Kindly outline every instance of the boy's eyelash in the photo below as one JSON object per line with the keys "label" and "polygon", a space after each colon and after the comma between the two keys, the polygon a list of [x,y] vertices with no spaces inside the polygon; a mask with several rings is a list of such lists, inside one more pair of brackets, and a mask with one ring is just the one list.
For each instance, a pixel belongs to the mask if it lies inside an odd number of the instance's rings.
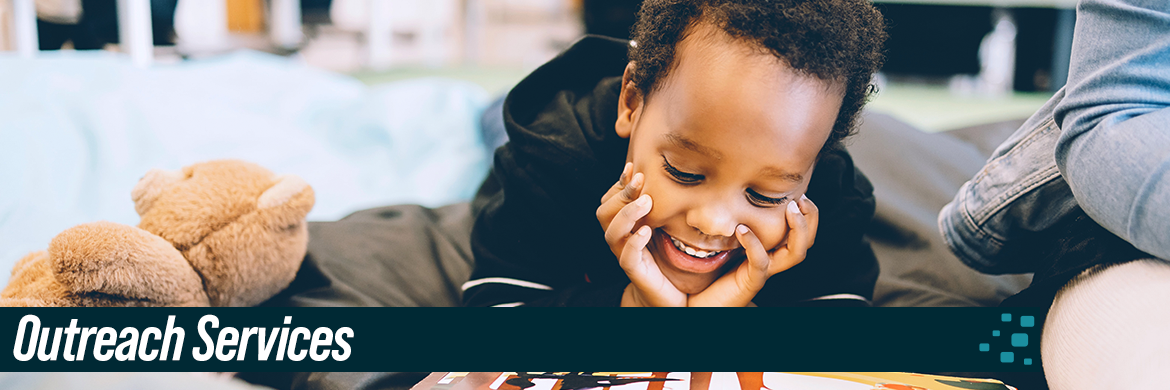
{"label": "boy's eyelash", "polygon": [[[697,184],[705,178],[703,175],[684,172],[671,165],[664,155],[663,157],[663,168],[674,180],[682,184]],[[749,188],[746,190],[749,202],[759,207],[771,207],[778,206],[787,202],[789,197],[775,198],[767,197]]]}
{"label": "boy's eyelash", "polygon": [[671,165],[663,155],[663,169],[677,181],[682,184],[694,184],[704,179],[703,175],[689,173],[681,171]]}
{"label": "boy's eyelash", "polygon": [[788,197],[776,198],[767,197],[751,189],[747,190],[749,201],[757,206],[764,207],[771,207],[780,205],[785,203],[788,201]]}

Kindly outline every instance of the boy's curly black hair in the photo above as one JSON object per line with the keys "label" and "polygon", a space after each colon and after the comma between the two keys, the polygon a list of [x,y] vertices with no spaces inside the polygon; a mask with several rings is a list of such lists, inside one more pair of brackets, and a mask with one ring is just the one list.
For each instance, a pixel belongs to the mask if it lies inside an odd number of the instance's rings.
{"label": "boy's curly black hair", "polygon": [[821,152],[838,147],[840,141],[853,133],[859,111],[875,88],[870,84],[872,76],[881,66],[884,59],[882,46],[887,36],[882,15],[866,0],[644,0],[630,37],[636,43],[629,48],[629,58],[636,63],[632,78],[638,90],[649,96],[674,67],[676,46],[698,23],[711,23],[734,38],[744,40],[775,55],[797,71],[828,81],[843,84],[845,92],[842,105],[832,131]]}

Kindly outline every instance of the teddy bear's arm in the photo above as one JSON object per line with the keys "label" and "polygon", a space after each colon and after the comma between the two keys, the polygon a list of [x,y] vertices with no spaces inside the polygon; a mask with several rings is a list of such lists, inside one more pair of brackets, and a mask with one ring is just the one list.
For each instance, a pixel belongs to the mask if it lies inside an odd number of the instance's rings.
{"label": "teddy bear's arm", "polygon": [[50,244],[49,253],[55,278],[75,297],[75,304],[89,306],[208,306],[208,301],[201,278],[175,248],[162,238],[135,227],[103,221],[75,226],[56,236]]}
{"label": "teddy bear's arm", "polygon": [[0,307],[30,307],[53,306],[55,302],[62,302],[57,298],[65,296],[65,289],[51,275],[49,256],[48,251],[37,251],[29,254],[19,260],[13,268],[12,275],[7,285],[0,294]]}

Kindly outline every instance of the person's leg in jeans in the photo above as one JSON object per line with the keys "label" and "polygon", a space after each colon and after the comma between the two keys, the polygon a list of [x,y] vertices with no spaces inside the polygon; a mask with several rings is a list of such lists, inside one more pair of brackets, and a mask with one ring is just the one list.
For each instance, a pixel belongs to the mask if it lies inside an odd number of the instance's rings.
{"label": "person's leg in jeans", "polygon": [[[1170,369],[1170,267],[1160,260],[1138,260],[1114,249],[1092,253],[1072,247],[1067,253],[1022,255],[1020,250],[1047,246],[1035,238],[1080,209],[1106,230],[1101,239],[1118,238],[1153,257],[1170,257],[1170,178],[1169,169],[1170,127],[1165,126],[1170,115],[1170,2],[1149,0],[1082,0],[1079,5],[1068,84],[1010,140],[1001,147],[981,172],[960,190],[954,201],[940,213],[940,227],[951,248],[970,266],[985,272],[1037,272],[1033,286],[1052,280],[1048,297],[1064,285],[1052,304],[1042,339],[1043,365],[1052,389],[1109,388],[1166,388],[1153,382]],[[1054,266],[1080,265],[1062,280],[1052,278]],[[1066,284],[1065,280],[1094,264],[1118,264],[1098,267]],[[1069,263],[1087,256],[1086,262]]]}

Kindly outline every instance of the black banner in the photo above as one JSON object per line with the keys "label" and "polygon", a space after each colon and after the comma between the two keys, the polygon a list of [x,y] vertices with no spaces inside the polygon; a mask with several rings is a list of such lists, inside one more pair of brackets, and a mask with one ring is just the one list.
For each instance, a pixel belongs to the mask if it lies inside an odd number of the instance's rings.
{"label": "black banner", "polygon": [[7,371],[389,371],[408,372],[453,371],[836,371],[999,372],[1040,371],[1039,346],[1042,310],[1025,308],[769,308],[747,309],[487,308],[0,308],[0,365]]}

